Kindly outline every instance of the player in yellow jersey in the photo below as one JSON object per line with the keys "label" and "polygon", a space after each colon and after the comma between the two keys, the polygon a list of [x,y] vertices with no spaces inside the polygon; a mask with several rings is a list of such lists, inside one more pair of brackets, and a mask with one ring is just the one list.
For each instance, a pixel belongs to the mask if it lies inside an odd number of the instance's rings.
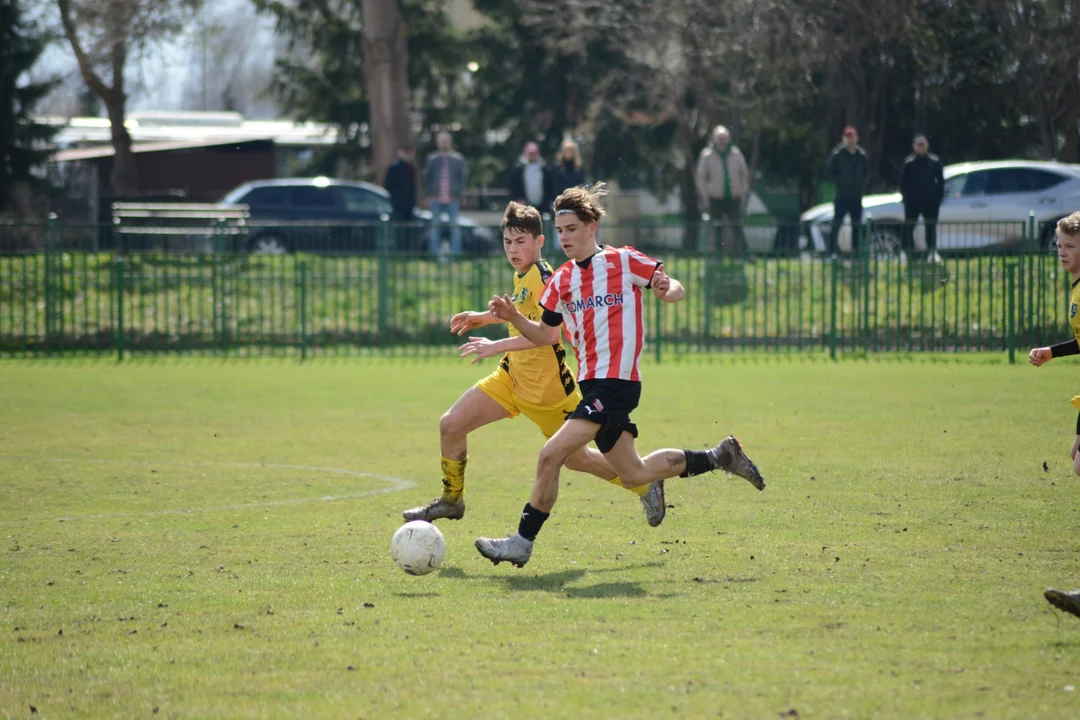
{"label": "player in yellow jersey", "polygon": [[[1060,264],[1072,279],[1068,311],[1070,328],[1073,334],[1073,340],[1048,347],[1034,348],[1029,352],[1029,362],[1037,368],[1054,358],[1080,354],[1080,212],[1076,212],[1059,221],[1056,228],[1057,251]],[[1048,588],[1044,593],[1045,599],[1054,606],[1080,618],[1080,590],[1069,592]],[[1076,432],[1071,452],[1075,474],[1080,475],[1080,417],[1078,414]],[[1080,411],[1080,395],[1072,398],[1072,405]]]}
{"label": "player in yellow jersey", "polygon": [[[553,436],[581,401],[581,394],[569,369],[561,340],[553,345],[537,347],[511,325],[508,338],[496,341],[472,337],[461,349],[462,356],[475,355],[475,360],[505,353],[496,370],[464,393],[440,419],[440,437],[443,493],[425,505],[402,512],[405,520],[461,519],[466,511],[463,497],[468,434],[485,425],[522,414],[534,422],[546,438]],[[540,256],[544,241],[540,214],[535,208],[512,201],[505,211],[502,226],[505,255],[515,270],[513,303],[523,315],[538,321],[543,313],[538,301],[553,270]],[[616,485],[623,486],[617,474],[599,451],[589,448],[583,448],[566,459],[565,468],[592,474]],[[650,526],[661,524],[667,510],[662,481],[630,490],[640,497]],[[451,332],[461,335],[471,330],[502,321],[486,311],[458,313],[450,321]]]}

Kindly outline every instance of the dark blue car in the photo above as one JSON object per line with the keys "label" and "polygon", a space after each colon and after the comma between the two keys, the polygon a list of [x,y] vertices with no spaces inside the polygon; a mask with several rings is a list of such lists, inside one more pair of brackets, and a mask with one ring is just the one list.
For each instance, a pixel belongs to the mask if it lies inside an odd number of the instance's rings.
{"label": "dark blue car", "polygon": [[[277,254],[292,252],[353,253],[378,251],[383,216],[390,216],[392,211],[389,193],[383,188],[373,184],[316,177],[253,181],[235,188],[222,199],[222,204],[249,206],[250,217],[240,250],[256,253]],[[390,248],[399,252],[426,252],[431,212],[415,209],[415,222],[390,227],[387,240]],[[460,222],[464,255],[488,255],[496,249],[498,239],[490,229],[477,225],[475,221],[462,217]]]}

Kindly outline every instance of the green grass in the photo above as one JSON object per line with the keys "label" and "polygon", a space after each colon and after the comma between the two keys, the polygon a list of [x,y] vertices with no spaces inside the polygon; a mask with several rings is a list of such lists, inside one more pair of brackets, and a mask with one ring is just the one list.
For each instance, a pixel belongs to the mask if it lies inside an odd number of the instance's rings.
{"label": "green grass", "polygon": [[1052,610],[1040,595],[1045,586],[1080,587],[1080,484],[1069,463],[1078,369],[1064,360],[1038,370],[1004,365],[997,358],[851,361],[750,358],[647,367],[644,402],[636,415],[643,449],[705,446],[734,430],[767,476],[765,493],[722,475],[670,481],[668,517],[659,529],[649,529],[633,495],[589,477],[566,472],[558,504],[526,568],[494,567],[474,552],[473,538],[510,531],[527,496],[541,437],[524,418],[481,429],[472,439],[465,521],[440,524],[449,546],[441,571],[419,579],[399,572],[389,559],[389,541],[403,510],[438,493],[437,417],[483,371],[463,363],[362,361],[295,364],[286,361],[4,362],[0,377],[0,717],[115,717],[670,717],[799,718],[1076,717],[1080,621]]}

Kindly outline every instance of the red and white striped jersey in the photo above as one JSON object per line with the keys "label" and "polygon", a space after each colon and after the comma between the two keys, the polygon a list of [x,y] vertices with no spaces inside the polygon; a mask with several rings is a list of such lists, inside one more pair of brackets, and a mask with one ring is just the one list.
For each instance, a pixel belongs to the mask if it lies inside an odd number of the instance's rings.
{"label": "red and white striped jersey", "polygon": [[549,282],[540,300],[542,307],[549,311],[561,314],[578,362],[578,380],[613,379],[640,381],[639,361],[644,345],[644,319],[642,289],[650,284],[653,274],[663,264],[631,247],[616,248],[604,246],[583,265],[570,260],[559,268]]}

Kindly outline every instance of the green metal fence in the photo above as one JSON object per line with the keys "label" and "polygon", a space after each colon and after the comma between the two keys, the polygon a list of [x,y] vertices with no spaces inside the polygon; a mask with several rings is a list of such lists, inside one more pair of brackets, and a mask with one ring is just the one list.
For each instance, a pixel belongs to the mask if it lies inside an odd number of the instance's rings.
{"label": "green metal fence", "polygon": [[[280,255],[48,251],[0,254],[0,354],[11,356],[79,354],[127,356],[166,353],[201,353],[232,356],[282,355],[303,358],[332,355],[426,356],[451,354],[461,340],[448,332],[448,318],[463,309],[483,309],[492,295],[510,289],[512,271],[501,254],[445,261],[393,252],[387,244],[372,254],[298,254]],[[889,351],[1009,351],[1067,338],[1066,296],[1070,280],[1022,222],[1015,227],[1028,241],[1012,249],[957,251],[933,263],[871,249],[834,260],[799,251],[737,259],[651,248],[688,290],[685,301],[670,306],[648,297],[648,352],[660,360],[702,356],[721,351],[823,352],[831,354]],[[48,248],[62,244],[57,237],[76,229],[42,226]],[[482,333],[495,338],[506,331],[495,325]]]}

